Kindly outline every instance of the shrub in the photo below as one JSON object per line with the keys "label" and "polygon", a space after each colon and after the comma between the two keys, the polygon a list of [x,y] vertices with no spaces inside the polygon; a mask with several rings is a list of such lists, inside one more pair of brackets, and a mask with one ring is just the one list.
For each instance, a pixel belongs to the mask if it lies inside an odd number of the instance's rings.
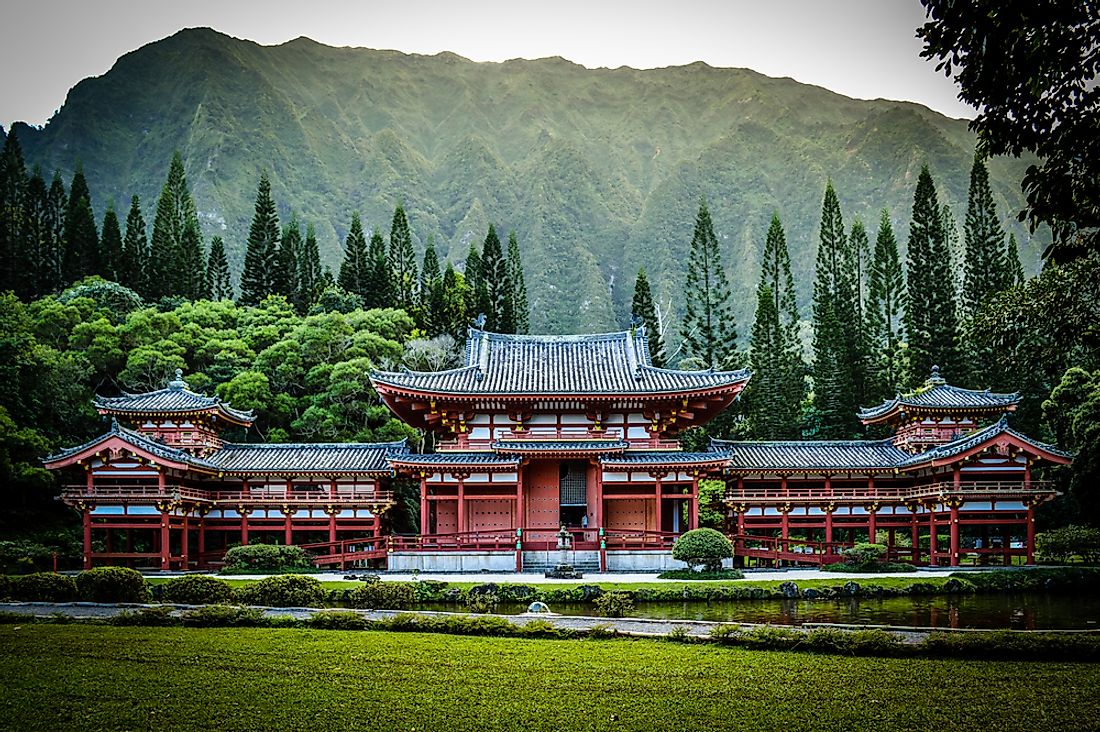
{"label": "shrub", "polygon": [[1044,560],[1056,562],[1067,562],[1074,556],[1079,556],[1084,563],[1093,564],[1100,562],[1100,529],[1070,525],[1065,527],[1037,534],[1035,538],[1036,549]]}
{"label": "shrub", "polygon": [[308,555],[301,547],[291,545],[250,544],[231,548],[225,553],[223,573],[244,572],[284,572],[296,570],[311,570],[315,568]]}
{"label": "shrub", "polygon": [[13,599],[24,601],[63,602],[74,600],[77,595],[77,585],[72,577],[50,573],[35,573],[11,579],[10,595]]}
{"label": "shrub", "polygon": [[633,611],[634,609],[633,597],[631,593],[624,591],[615,590],[606,592],[595,599],[594,603],[599,611],[606,617],[613,618],[621,617]]}
{"label": "shrub", "polygon": [[682,626],[674,626],[666,635],[666,639],[673,642],[686,643],[695,641],[691,636],[690,636],[686,627]]}
{"label": "shrub", "polygon": [[715,529],[700,528],[686,532],[675,543],[672,550],[673,559],[687,563],[689,568],[694,569],[696,565],[701,565],[706,572],[717,572],[721,570],[722,560],[733,556],[733,548],[728,538]]}
{"label": "shrub", "polygon": [[407,609],[415,604],[417,600],[417,595],[414,586],[408,583],[373,581],[362,585],[351,591],[348,595],[347,601],[352,607],[359,608],[399,610]]}
{"label": "shrub", "polygon": [[887,549],[885,546],[873,543],[857,543],[854,546],[844,550],[843,554],[848,564],[864,567],[870,566],[879,563],[885,556]]}
{"label": "shrub", "polygon": [[162,586],[161,597],[166,602],[200,605],[215,604],[225,604],[231,602],[233,597],[233,590],[229,584],[214,577],[203,575],[187,575],[172,578]]}
{"label": "shrub", "polygon": [[136,611],[125,611],[108,619],[109,625],[126,626],[140,626],[163,627],[179,625],[181,621],[172,615],[173,610],[169,607],[144,608]]}
{"label": "shrub", "polygon": [[326,594],[317,578],[299,575],[278,575],[263,579],[237,590],[237,598],[245,604],[278,607],[316,607],[323,603]]}
{"label": "shrub", "polygon": [[181,613],[181,621],[184,626],[195,627],[253,627],[266,625],[266,619],[260,610],[235,606],[217,605],[210,605]]}
{"label": "shrub", "polygon": [[0,600],[9,600],[12,596],[14,583],[12,578],[5,575],[0,575]]}
{"label": "shrub", "polygon": [[466,610],[471,613],[482,614],[492,613],[498,603],[498,599],[497,595],[492,593],[480,594],[470,592],[464,597],[464,602]]}
{"label": "shrub", "polygon": [[148,586],[141,574],[133,569],[122,567],[101,567],[84,571],[77,576],[76,583],[79,595],[82,600],[103,603],[137,603],[146,602],[149,598]]}
{"label": "shrub", "polygon": [[611,625],[602,623],[591,626],[588,630],[586,638],[590,640],[599,640],[610,639],[618,637],[618,631]]}
{"label": "shrub", "polygon": [[703,580],[732,580],[743,579],[744,575],[742,571],[735,568],[729,569],[721,569],[715,572],[705,571],[695,571],[691,569],[682,569],[668,570],[659,574],[658,579],[688,580],[692,581]]}
{"label": "shrub", "polygon": [[334,630],[363,630],[367,628],[367,620],[358,613],[345,610],[334,610],[316,613],[306,620],[307,626],[315,629]]}

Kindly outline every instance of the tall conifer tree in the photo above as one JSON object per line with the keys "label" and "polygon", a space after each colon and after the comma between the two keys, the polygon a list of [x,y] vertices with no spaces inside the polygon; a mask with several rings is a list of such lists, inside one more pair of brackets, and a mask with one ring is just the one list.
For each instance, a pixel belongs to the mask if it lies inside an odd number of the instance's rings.
{"label": "tall conifer tree", "polygon": [[641,268],[636,278],[631,305],[631,314],[641,319],[644,324],[647,337],[651,363],[656,367],[663,368],[665,364],[664,344],[660,327],[660,323],[645,269]]}
{"label": "tall conifer tree", "polygon": [[210,298],[214,301],[231,300],[233,296],[233,290],[229,265],[222,237],[214,236],[211,242],[207,268],[208,277],[210,285]]}
{"label": "tall conifer tree", "polygon": [[488,301],[488,296],[484,281],[481,256],[475,242],[471,242],[465,264],[464,276],[466,287],[466,309],[471,319],[481,314],[487,315]]}
{"label": "tall conifer tree", "polygon": [[501,243],[493,225],[491,223],[481,251],[481,279],[484,286],[485,299],[482,305],[482,311],[486,314],[487,328],[491,331],[510,333],[514,332],[514,322],[508,322],[509,318],[507,298],[508,286],[508,270]]}
{"label": "tall conifer tree", "polygon": [[300,312],[306,313],[310,306],[316,299],[320,292],[320,283],[322,272],[318,243],[314,227],[311,222],[307,225],[306,234],[297,263],[297,295],[295,300]]}
{"label": "tall conifer tree", "polygon": [[376,228],[373,232],[368,246],[367,257],[366,291],[363,297],[366,309],[395,307],[393,288],[394,277],[392,275],[385,243],[381,232]]}
{"label": "tall conifer tree", "polygon": [[788,437],[792,426],[797,424],[796,414],[784,414],[789,411],[783,400],[784,373],[788,366],[784,359],[783,346],[784,335],[776,305],[776,299],[771,289],[762,279],[757,291],[757,306],[750,336],[749,355],[749,365],[753,372],[752,382],[746,391],[745,402],[746,415],[749,431],[755,439],[775,440]]}
{"label": "tall conifer tree", "polygon": [[939,365],[944,374],[957,373],[963,368],[957,353],[957,303],[949,253],[934,182],[925,165],[919,176],[915,192],[908,247],[907,272],[906,329],[909,339],[909,384],[914,385],[923,383],[933,365]]}
{"label": "tall conifer tree", "polygon": [[813,293],[814,349],[813,375],[814,381],[814,403],[819,415],[821,436],[827,438],[849,437],[857,428],[856,417],[857,407],[855,375],[859,365],[858,332],[861,328],[856,301],[859,295],[855,285],[855,259],[845,232],[839,200],[830,180],[826,187],[823,202],[816,275]]}
{"label": "tall conifer tree", "polygon": [[24,230],[26,223],[26,211],[27,179],[24,159],[16,133],[12,129],[6,138],[0,157],[0,292],[10,289],[20,292],[26,291],[23,259],[25,255]]}
{"label": "tall conifer tree", "polygon": [[65,223],[68,206],[68,195],[59,171],[55,171],[49,188],[47,214],[47,222],[53,232],[49,239],[52,250],[46,253],[47,258],[43,265],[40,286],[41,293],[50,293],[59,291],[64,287],[65,233]]}
{"label": "tall conifer tree", "polygon": [[425,251],[420,276],[418,295],[418,312],[420,316],[422,329],[430,335],[436,335],[443,332],[444,328],[443,322],[442,277],[438,256],[435,247],[433,238],[429,237]]}
{"label": "tall conifer tree", "polygon": [[457,272],[449,262],[442,278],[442,291],[444,322],[444,330],[460,343],[465,340],[469,320],[471,315],[467,309],[467,297],[468,285],[463,275]]}
{"label": "tall conifer tree", "polygon": [[513,230],[509,235],[508,255],[509,291],[512,298],[515,323],[515,332],[519,334],[527,334],[529,330],[529,306],[523,266],[516,234]]}
{"label": "tall conifer tree", "polygon": [[201,296],[205,281],[205,259],[196,208],[187,185],[182,156],[176,150],[170,163],[169,172],[158,201],[153,226],[148,271],[148,290],[151,298],[175,295],[192,298]]}
{"label": "tall conifer tree", "polygon": [[1007,283],[1004,232],[998,217],[989,182],[988,172],[982,155],[978,153],[974,158],[970,179],[965,227],[965,277],[961,300],[965,319],[974,317],[982,305],[995,293],[1005,288]]}
{"label": "tall conifer tree", "polygon": [[296,302],[298,290],[298,260],[302,247],[301,228],[297,217],[292,214],[289,222],[283,229],[280,243],[276,257],[276,275],[273,283],[275,292],[284,295],[292,302]]}
{"label": "tall conifer tree", "polygon": [[106,278],[116,282],[120,280],[120,272],[122,267],[123,251],[123,240],[119,220],[115,210],[113,200],[108,205],[104,215],[100,240],[101,273]]}
{"label": "tall conifer tree", "polygon": [[27,300],[40,297],[51,292],[46,282],[50,255],[54,246],[51,240],[53,233],[49,218],[49,192],[40,170],[36,167],[27,184],[24,208],[24,223],[22,236],[25,248],[23,272],[21,277],[16,273],[16,294]]}
{"label": "tall conifer tree", "polygon": [[904,338],[902,320],[905,297],[904,275],[899,258],[896,240],[889,217],[888,211],[884,209],[881,214],[874,253],[869,272],[867,315],[868,347],[870,358],[868,404],[874,404],[895,394],[905,377],[899,359],[899,348]]}
{"label": "tall conifer tree", "polygon": [[90,194],[82,168],[79,164],[71,182],[64,224],[63,278],[65,287],[86,276],[100,273],[100,263],[98,259],[99,242],[98,234],[90,201]]}
{"label": "tall conifer tree", "polygon": [[244,305],[255,305],[274,292],[274,273],[281,236],[276,207],[271,194],[270,182],[266,173],[262,173],[259,182],[253,220],[251,224],[240,283],[240,303]]}
{"label": "tall conifer tree", "polygon": [[399,204],[395,210],[391,226],[388,260],[392,282],[392,293],[394,306],[411,312],[416,303],[418,282],[415,254],[408,222],[403,206]]}
{"label": "tall conifer tree", "polygon": [[1006,249],[1006,260],[1005,271],[1006,277],[1005,284],[1005,288],[1023,285],[1025,281],[1025,277],[1019,254],[1019,249],[1014,232],[1009,237]]}
{"label": "tall conifer tree", "polygon": [[133,195],[127,216],[122,249],[122,254],[117,273],[118,281],[125,286],[134,290],[144,297],[148,296],[148,284],[146,280],[146,270],[148,266],[149,248],[145,221],[142,215],[139,196]]}
{"label": "tall conifer tree", "polygon": [[683,345],[686,356],[697,358],[711,368],[720,369],[734,367],[738,361],[737,346],[737,333],[731,306],[731,291],[706,201],[701,199],[690,247],[685,292],[685,316],[682,328]]}
{"label": "tall conifer tree", "polygon": [[[345,256],[339,271],[338,282],[341,288],[348,292],[367,298],[369,293],[367,280],[369,266],[367,245],[359,214],[356,210],[352,215],[352,219],[345,245]],[[372,303],[373,308],[378,305]]]}

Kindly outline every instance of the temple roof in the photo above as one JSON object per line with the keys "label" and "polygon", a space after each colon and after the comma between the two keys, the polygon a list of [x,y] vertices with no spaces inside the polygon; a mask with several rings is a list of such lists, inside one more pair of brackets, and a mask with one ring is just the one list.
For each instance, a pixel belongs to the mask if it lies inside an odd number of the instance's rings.
{"label": "temple roof", "polygon": [[209,461],[196,457],[185,451],[167,445],[120,426],[117,420],[112,419],[111,430],[81,445],[62,449],[57,453],[43,459],[43,463],[47,465],[88,450],[113,438],[117,438],[135,448],[160,459],[207,469],[216,469]]}
{"label": "temple roof", "polygon": [[863,422],[876,422],[898,413],[909,411],[919,413],[927,411],[970,411],[985,412],[998,411],[1002,412],[1014,410],[1020,399],[1019,393],[999,393],[965,389],[950,385],[940,376],[938,367],[933,366],[931,375],[921,388],[906,394],[900,394],[876,407],[862,409],[858,416]]}
{"label": "temple roof", "polygon": [[173,414],[188,414],[214,411],[227,420],[247,426],[254,420],[254,412],[233,409],[217,397],[210,397],[192,392],[181,378],[181,371],[177,369],[175,379],[169,382],[166,388],[155,391],[136,394],[125,393],[117,397],[105,397],[95,396],[94,404],[100,412],[124,415]]}
{"label": "temple roof", "polygon": [[729,388],[748,381],[750,374],[747,370],[729,371],[685,371],[657,368],[651,365],[644,329],[594,335],[538,336],[497,334],[471,328],[465,349],[466,366],[439,372],[371,372],[375,384],[440,395],[600,395],[668,394]]}
{"label": "temple roof", "polygon": [[517,469],[521,460],[517,457],[511,457],[491,452],[441,452],[429,454],[407,454],[391,458],[391,463],[398,466],[416,467],[421,466],[435,467],[456,466],[462,467],[471,466],[485,469],[500,468]]}
{"label": "temple roof", "polygon": [[222,473],[391,473],[389,459],[409,453],[405,439],[397,442],[375,443],[256,444],[226,444],[206,459]]}
{"label": "temple roof", "polygon": [[500,453],[563,452],[593,453],[606,452],[621,452],[629,446],[625,440],[614,439],[560,440],[541,441],[522,439],[524,440],[498,440],[492,443],[492,449]]}
{"label": "temple roof", "polygon": [[1007,417],[1003,416],[999,421],[973,433],[960,437],[953,441],[936,446],[924,452],[909,456],[901,463],[901,467],[909,467],[937,461],[948,460],[1003,435],[1007,435],[1039,452],[1043,452],[1055,457],[1067,460],[1073,459],[1073,453],[1033,439],[1009,427]]}
{"label": "temple roof", "polygon": [[689,466],[704,463],[724,462],[728,457],[724,454],[712,451],[700,452],[654,451],[640,451],[611,456],[600,457],[601,464],[620,466],[632,466],[636,465],[641,467],[659,465],[678,465]]}
{"label": "temple roof", "polygon": [[891,440],[809,441],[781,441],[769,442],[731,441],[712,439],[710,449],[729,454],[731,470],[817,470],[892,469],[913,455],[894,446]]}

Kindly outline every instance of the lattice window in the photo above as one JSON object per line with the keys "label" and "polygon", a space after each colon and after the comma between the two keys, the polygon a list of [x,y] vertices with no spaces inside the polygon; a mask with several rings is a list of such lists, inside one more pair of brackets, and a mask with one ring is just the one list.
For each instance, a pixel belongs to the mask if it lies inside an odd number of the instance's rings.
{"label": "lattice window", "polygon": [[569,463],[567,472],[560,479],[559,505],[564,506],[587,506],[587,472],[585,464]]}

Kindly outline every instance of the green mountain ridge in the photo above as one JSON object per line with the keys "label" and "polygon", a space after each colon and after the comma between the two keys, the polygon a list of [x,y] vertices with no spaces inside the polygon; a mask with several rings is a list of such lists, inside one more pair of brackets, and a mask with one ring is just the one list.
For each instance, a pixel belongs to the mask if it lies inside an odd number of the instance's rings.
{"label": "green mountain ridge", "polygon": [[[717,69],[702,63],[659,69],[588,69],[561,58],[480,63],[449,53],[426,56],[356,48],[332,48],[303,37],[278,46],[262,46],[205,29],[189,29],[125,55],[106,74],[77,83],[59,112],[41,129],[15,125],[29,164],[69,175],[80,160],[101,214],[109,198],[124,210],[130,194],[140,194],[149,220],[173,151],[180,149],[206,234],[223,234],[234,273],[239,276],[257,180],[266,168],[284,222],[292,210],[316,226],[325,264],[337,269],[352,209],[361,211],[365,227],[387,230],[394,206],[403,201],[420,252],[431,235],[443,257],[462,264],[470,242],[483,239],[489,223],[518,235],[528,276],[533,332],[572,332],[615,328],[625,321],[636,269],[645,265],[659,302],[680,308],[686,255],[699,198],[706,196],[732,279],[740,332],[747,335],[763,241],[772,212],[778,209],[786,229],[803,309],[808,304],[822,194],[827,177],[835,183],[848,225],[858,215],[872,228],[884,206],[904,239],[917,173],[926,161],[961,225],[974,140],[965,123],[909,102],[853,100],[824,89],[741,69]],[[1000,214],[1008,221],[1024,205],[1019,183],[1029,160],[997,159],[989,167]],[[1026,269],[1035,270],[1045,240],[1029,238],[1013,219]]]}

